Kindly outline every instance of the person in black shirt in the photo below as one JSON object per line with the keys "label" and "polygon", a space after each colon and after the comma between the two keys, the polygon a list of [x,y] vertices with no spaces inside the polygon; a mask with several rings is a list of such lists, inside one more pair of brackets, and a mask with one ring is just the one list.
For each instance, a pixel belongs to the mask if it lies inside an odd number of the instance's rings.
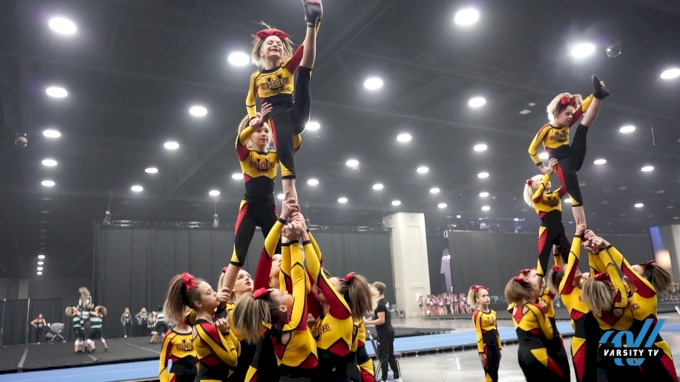
{"label": "person in black shirt", "polygon": [[382,381],[387,381],[388,375],[388,365],[394,375],[394,382],[402,382],[397,362],[394,353],[394,343],[395,335],[394,330],[391,324],[391,320],[389,312],[389,303],[384,296],[386,288],[385,284],[381,282],[376,282],[372,284],[372,288],[376,290],[378,294],[378,301],[377,306],[374,312],[374,319],[365,321],[365,325],[375,325],[378,339],[378,356],[381,368],[381,375]]}

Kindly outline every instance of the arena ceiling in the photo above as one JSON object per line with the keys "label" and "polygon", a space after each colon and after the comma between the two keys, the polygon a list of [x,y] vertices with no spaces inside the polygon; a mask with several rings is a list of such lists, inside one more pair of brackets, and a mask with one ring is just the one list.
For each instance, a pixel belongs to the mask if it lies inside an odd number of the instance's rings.
{"label": "arena ceiling", "polygon": [[[380,226],[383,216],[401,211],[425,213],[429,232],[440,233],[445,228],[502,231],[535,232],[539,222],[522,198],[523,182],[537,172],[527,153],[528,144],[546,119],[545,106],[559,92],[590,94],[590,75],[597,72],[612,91],[589,135],[587,163],[579,173],[589,225],[596,230],[617,233],[644,233],[650,226],[678,223],[680,179],[680,79],[663,80],[661,72],[680,65],[680,2],[659,0],[539,1],[521,0],[490,1],[326,0],[312,83],[312,119],[320,128],[304,132],[302,149],[296,154],[299,197],[312,224],[335,226]],[[113,220],[211,222],[216,209],[222,223],[234,223],[244,182],[231,176],[240,170],[233,146],[239,120],[243,117],[249,76],[255,67],[230,65],[228,58],[234,52],[247,52],[261,19],[289,32],[297,44],[304,37],[303,15],[299,0],[5,0],[0,6],[0,277],[36,277],[37,255],[46,254],[44,277],[91,275],[92,221],[103,221],[109,202]],[[453,21],[457,10],[473,6],[481,16],[474,25],[462,26]],[[64,17],[76,24],[77,32],[67,35],[56,33],[48,24],[53,17]],[[575,43],[591,42],[596,50],[588,57],[576,59],[569,54]],[[621,39],[622,55],[611,59],[605,53],[606,45]],[[56,99],[45,94],[50,86],[63,87],[69,96]],[[375,91],[365,88],[365,80],[378,77],[384,85]],[[27,134],[29,144],[23,149],[14,144],[16,134]],[[473,97],[483,97],[487,103],[474,109],[468,105]],[[199,104],[208,112],[199,118],[188,111]],[[60,131],[59,139],[42,135],[47,128]],[[180,144],[176,151],[163,148],[169,140]],[[565,223],[569,232],[571,216],[566,203]],[[632,133],[622,134],[621,126],[636,126]],[[43,166],[45,158],[58,162],[56,166]],[[396,139],[401,134],[411,135],[407,142]],[[55,182],[51,188],[41,185],[46,179]],[[135,184],[144,187],[140,193],[130,190]],[[360,162],[354,168],[347,165],[349,159]],[[475,151],[475,145],[486,145],[487,150]],[[145,173],[150,166],[159,172]]]}

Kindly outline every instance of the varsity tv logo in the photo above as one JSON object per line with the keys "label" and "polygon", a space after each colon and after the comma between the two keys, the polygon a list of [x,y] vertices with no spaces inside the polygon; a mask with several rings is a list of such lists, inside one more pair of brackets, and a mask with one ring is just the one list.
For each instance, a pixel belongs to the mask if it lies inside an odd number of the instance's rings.
{"label": "varsity tv logo", "polygon": [[[603,358],[614,358],[614,361],[617,366],[640,366],[648,358],[660,358],[662,350],[658,348],[653,348],[653,344],[657,338],[665,319],[659,319],[656,324],[653,324],[654,319],[647,319],[636,338],[632,332],[628,331],[617,331],[611,330],[604,333],[599,342],[602,346],[600,348],[600,353]],[[646,337],[646,342],[642,344]],[[650,333],[652,325],[653,327]]]}

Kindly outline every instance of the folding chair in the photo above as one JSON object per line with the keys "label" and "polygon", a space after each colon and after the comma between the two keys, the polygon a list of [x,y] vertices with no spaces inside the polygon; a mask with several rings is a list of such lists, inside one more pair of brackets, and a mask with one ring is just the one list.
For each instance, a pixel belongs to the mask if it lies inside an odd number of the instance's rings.
{"label": "folding chair", "polygon": [[[378,354],[379,354],[377,342],[374,338],[370,330],[366,330],[366,332],[375,352],[376,358],[377,359],[373,362],[374,368],[375,381],[381,380],[381,363]],[[401,375],[399,360],[402,356],[401,353],[394,351],[394,355],[397,362],[397,366],[399,370],[399,375]],[[390,380],[392,379],[387,379]]]}

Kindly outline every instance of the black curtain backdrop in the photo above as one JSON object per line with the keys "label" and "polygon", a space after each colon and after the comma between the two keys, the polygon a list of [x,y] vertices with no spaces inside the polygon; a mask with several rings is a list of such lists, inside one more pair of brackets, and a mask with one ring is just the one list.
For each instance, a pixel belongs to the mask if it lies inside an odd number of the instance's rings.
{"label": "black curtain backdrop", "polygon": [[450,293],[450,291],[444,291],[446,288],[446,283],[441,283],[441,276],[442,257],[444,253],[444,250],[448,248],[448,241],[445,237],[439,236],[427,236],[427,249],[428,263],[430,287],[431,294],[445,293]]}
{"label": "black curtain backdrop", "polygon": [[[104,335],[109,338],[122,337],[124,331],[119,318],[127,306],[133,316],[144,307],[150,312],[162,305],[165,299],[169,281],[173,276],[182,272],[189,272],[204,279],[213,286],[216,286],[222,268],[227,265],[233,250],[233,229],[222,228],[150,227],[132,227],[126,228],[106,226],[94,223],[94,304],[107,306],[109,318],[104,320]],[[394,302],[393,281],[389,237],[389,233],[323,232],[313,232],[324,255],[324,267],[332,274],[342,276],[351,271],[364,275],[371,281],[381,281],[388,285],[387,297]],[[261,231],[257,230],[250,247],[244,268],[253,274],[264,242]]]}
{"label": "black curtain backdrop", "polygon": [[[480,284],[490,288],[489,295],[502,297],[505,286],[510,278],[519,274],[519,270],[523,268],[532,268],[536,266],[538,246],[536,234],[525,234],[451,231],[448,238],[450,257],[452,283],[455,293],[467,293],[471,285]],[[632,265],[654,258],[649,235],[601,235],[618,249]],[[583,271],[588,271],[587,252],[582,248],[582,260],[579,268]]]}
{"label": "black curtain backdrop", "polygon": [[3,346],[9,345],[26,344],[27,313],[28,305],[26,300],[6,300],[4,306]]}
{"label": "black curtain backdrop", "polygon": [[[3,333],[2,346],[12,345],[25,344],[27,339],[26,334],[26,330],[28,327],[28,343],[36,343],[37,339],[34,327],[30,325],[30,322],[37,318],[38,314],[42,314],[48,324],[57,323],[64,323],[62,335],[66,340],[76,340],[72,333],[71,320],[65,313],[66,307],[77,305],[77,298],[73,299],[44,299],[6,300],[3,305],[4,309]],[[47,329],[43,332],[46,333]]]}

